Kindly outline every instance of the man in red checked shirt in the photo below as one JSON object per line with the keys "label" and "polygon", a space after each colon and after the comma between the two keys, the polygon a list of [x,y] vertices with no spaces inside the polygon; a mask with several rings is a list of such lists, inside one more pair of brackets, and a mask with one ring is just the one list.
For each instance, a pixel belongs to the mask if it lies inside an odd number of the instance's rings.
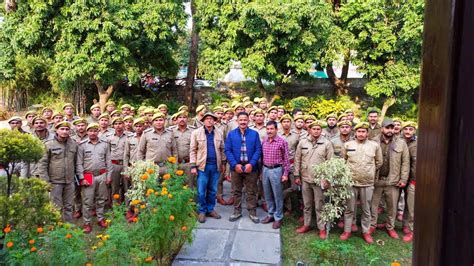
{"label": "man in red checked shirt", "polygon": [[288,143],[281,137],[277,135],[277,123],[274,121],[269,121],[266,125],[267,136],[262,143],[263,179],[264,196],[268,207],[268,216],[261,223],[266,224],[273,222],[272,227],[274,229],[279,229],[281,225],[283,217],[283,186],[282,182],[287,182],[290,169],[289,154]]}

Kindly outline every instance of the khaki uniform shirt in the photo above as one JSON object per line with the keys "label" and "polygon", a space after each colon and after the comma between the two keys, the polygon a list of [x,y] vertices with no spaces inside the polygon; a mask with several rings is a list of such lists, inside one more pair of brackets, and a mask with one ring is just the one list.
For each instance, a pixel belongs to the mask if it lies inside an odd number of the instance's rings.
{"label": "khaki uniform shirt", "polygon": [[332,129],[328,128],[330,127],[323,128],[322,133],[322,135],[326,137],[327,139],[332,140],[334,138],[338,137],[340,133],[339,130],[339,129],[337,126]]}
{"label": "khaki uniform shirt", "polygon": [[113,168],[112,170],[110,155],[110,149],[108,143],[99,139],[97,143],[93,144],[89,139],[82,141],[79,146],[76,169],[77,167],[78,176],[80,180],[84,179],[84,172],[91,172],[95,176],[100,175],[99,171],[106,169],[107,171],[107,178],[110,179]]}
{"label": "khaki uniform shirt", "polygon": [[312,136],[308,136],[308,137],[301,140],[296,148],[294,169],[295,169],[294,175],[301,176],[302,180],[309,183],[314,183],[314,172],[313,167],[316,165],[323,163],[323,162],[332,158],[334,154],[332,143],[324,137],[320,136],[317,140],[314,140]]}
{"label": "khaki uniform shirt", "polygon": [[368,134],[368,139],[371,140],[375,140],[381,133],[381,128],[380,124],[377,123],[373,129],[371,125],[369,125]]}
{"label": "khaki uniform shirt", "polygon": [[237,123],[236,119],[233,119],[228,122],[227,123],[227,132],[229,132],[234,129],[238,127],[238,121]]}
{"label": "khaki uniform shirt", "polygon": [[417,147],[417,138],[414,136],[413,138],[407,141],[408,148],[410,156],[410,168],[409,181],[416,181],[416,167]]}
{"label": "khaki uniform shirt", "polygon": [[222,135],[224,139],[225,140],[227,136],[228,132],[228,127],[227,123],[223,122],[225,121],[219,121],[221,122],[216,122],[214,126],[215,126],[215,129],[221,131]]}
{"label": "khaki uniform shirt", "polygon": [[348,140],[344,141],[341,139],[340,134],[338,137],[331,139],[332,145],[333,143],[334,152],[335,156],[340,157],[341,159],[342,155],[341,153],[344,145],[344,143],[345,143],[349,141],[354,139],[351,135]]}
{"label": "khaki uniform shirt", "polygon": [[59,142],[56,136],[54,138],[45,142],[45,153],[38,163],[37,169],[34,174],[46,181],[55,184],[68,184],[73,182],[76,171],[76,163],[78,148],[78,144],[73,140],[69,138],[64,142]]}
{"label": "khaki uniform shirt", "polygon": [[88,139],[88,135],[86,134],[85,133],[83,137],[82,135],[82,137],[77,134],[73,136],[71,136],[72,139],[78,143],[84,142],[83,141]]}
{"label": "khaki uniform shirt", "polygon": [[379,173],[374,186],[382,186],[395,185],[401,182],[407,184],[410,170],[410,156],[409,152],[408,147],[405,141],[399,138],[392,138],[391,142],[387,144],[383,143],[381,137],[377,140],[380,144],[383,156],[383,163],[379,171]]}
{"label": "khaki uniform shirt", "polygon": [[123,166],[124,164],[125,169],[131,164],[137,160],[138,148],[139,143],[141,136],[139,137],[134,133],[132,134],[127,136],[125,145],[123,161]]}
{"label": "khaki uniform shirt", "polygon": [[99,122],[98,118],[92,117],[94,116],[90,116],[87,118],[87,122],[88,124],[95,123],[99,123]]}
{"label": "khaki uniform shirt", "polygon": [[281,131],[279,132],[279,136],[280,136],[287,141],[289,150],[289,159],[291,163],[294,163],[294,161],[296,150],[298,144],[300,139],[298,134],[295,132],[291,130],[290,130],[287,136],[283,131]]}
{"label": "khaki uniform shirt", "polygon": [[258,135],[259,133],[260,141],[263,142],[263,140],[267,135],[266,131],[266,127],[264,125],[260,128],[256,128],[258,127],[256,125],[250,126],[248,127],[256,131],[257,131]]}
{"label": "khaki uniform shirt", "polygon": [[377,172],[381,167],[383,160],[382,152],[379,144],[370,140],[366,140],[362,143],[356,140],[345,142],[341,153],[351,171],[355,187],[364,187],[373,186],[375,182]]}
{"label": "khaki uniform shirt", "polygon": [[99,131],[98,135],[99,139],[104,140],[102,141],[107,141],[107,137],[110,135],[113,135],[115,132],[116,131],[112,128],[107,128],[107,130],[103,131]]}
{"label": "khaki uniform shirt", "polygon": [[107,141],[110,145],[110,158],[111,160],[115,160],[122,161],[123,159],[125,148],[125,144],[127,137],[127,136],[124,132],[120,137],[115,134],[110,135],[106,136]]}
{"label": "khaki uniform shirt", "polygon": [[47,129],[46,128],[46,133],[45,137],[41,137],[36,130],[33,130],[31,133],[33,136],[41,140],[43,143],[49,140],[55,139],[54,138],[54,134],[52,133]]}
{"label": "khaki uniform shirt", "polygon": [[153,130],[143,134],[141,138],[139,143],[137,159],[140,160],[150,160],[156,163],[162,163],[166,161],[168,157],[172,156],[177,157],[177,147],[173,132],[168,129],[166,129],[159,133],[153,129]]}
{"label": "khaki uniform shirt", "polygon": [[179,163],[189,163],[189,155],[190,149],[191,135],[194,130],[194,128],[188,125],[184,131],[179,130],[179,127],[174,127],[172,130],[177,147],[177,152],[178,156],[177,158]]}

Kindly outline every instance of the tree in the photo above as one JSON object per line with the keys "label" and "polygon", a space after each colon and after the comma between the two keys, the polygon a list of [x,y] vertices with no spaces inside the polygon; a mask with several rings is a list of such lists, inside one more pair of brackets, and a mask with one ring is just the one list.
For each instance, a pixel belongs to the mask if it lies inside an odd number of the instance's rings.
{"label": "tree", "polygon": [[201,61],[211,77],[225,72],[230,64],[230,59],[241,61],[245,75],[262,84],[262,79],[276,83],[277,95],[281,85],[288,82],[293,78],[299,75],[304,75],[314,62],[319,58],[329,36],[330,27],[332,23],[331,12],[331,7],[328,3],[295,1],[276,5],[255,2],[247,3],[234,3],[228,4],[202,3],[198,6],[201,23],[201,35],[204,48],[202,55],[208,57]]}
{"label": "tree", "polygon": [[355,38],[356,53],[352,60],[367,77],[369,81],[365,88],[369,95],[375,97],[385,97],[385,102],[381,112],[383,118],[388,108],[396,102],[401,101],[412,95],[419,88],[420,80],[421,56],[424,4],[423,0],[408,1],[398,0],[394,1],[376,0],[369,1],[351,1],[341,7],[340,14],[343,25]]}
{"label": "tree", "polygon": [[191,8],[192,23],[191,36],[191,40],[189,50],[189,55],[188,68],[185,86],[184,88],[185,92],[185,103],[191,110],[193,101],[194,80],[197,70],[198,59],[199,45],[199,27],[197,21],[195,17],[196,13],[196,0],[191,0],[190,6]]}
{"label": "tree", "polygon": [[13,173],[16,166],[20,163],[29,163],[38,161],[42,156],[44,152],[44,146],[40,140],[29,134],[25,134],[16,130],[0,129],[0,163],[4,168],[7,174],[7,189],[6,193],[8,198],[11,194],[11,188]]}

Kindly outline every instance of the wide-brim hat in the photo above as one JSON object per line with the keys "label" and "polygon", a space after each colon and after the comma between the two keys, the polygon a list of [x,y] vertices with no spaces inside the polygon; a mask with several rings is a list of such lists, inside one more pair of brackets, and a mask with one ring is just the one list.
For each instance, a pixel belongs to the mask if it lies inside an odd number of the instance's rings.
{"label": "wide-brim hat", "polygon": [[204,116],[199,120],[202,122],[204,122],[205,118],[209,116],[213,117],[214,121],[217,121],[218,119],[218,117],[212,113],[210,112],[205,113]]}

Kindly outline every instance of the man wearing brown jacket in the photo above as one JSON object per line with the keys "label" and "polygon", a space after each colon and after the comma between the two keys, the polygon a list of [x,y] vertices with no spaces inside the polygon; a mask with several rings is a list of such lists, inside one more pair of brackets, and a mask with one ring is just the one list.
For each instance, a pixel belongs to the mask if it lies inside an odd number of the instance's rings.
{"label": "man wearing brown jacket", "polygon": [[63,220],[67,222],[72,222],[73,203],[74,193],[74,177],[76,173],[76,161],[78,149],[78,144],[70,138],[71,125],[68,121],[58,122],[55,126],[56,132],[54,139],[45,142],[45,153],[39,162],[35,175],[52,184],[51,196],[52,202],[61,210],[62,214]]}
{"label": "man wearing brown jacket", "polygon": [[394,229],[397,207],[397,203],[399,198],[400,188],[406,187],[410,166],[410,158],[408,148],[405,141],[397,137],[394,137],[394,125],[392,119],[385,119],[382,124],[381,133],[377,140],[380,144],[383,156],[383,162],[376,180],[372,201],[372,205],[371,210],[372,214],[371,229],[371,233],[375,231],[377,224],[378,213],[377,211],[382,197],[384,197],[387,205],[387,217],[386,228],[388,233],[391,238],[398,239],[399,237]]}
{"label": "man wearing brown jacket", "polygon": [[405,207],[403,219],[403,230],[405,234],[402,240],[406,242],[411,242],[413,239],[414,215],[415,192],[416,182],[416,165],[417,143],[416,130],[417,126],[416,123],[408,121],[402,124],[402,137],[407,143],[408,148],[410,156],[410,171],[408,183],[405,189]]}
{"label": "man wearing brown jacket", "polygon": [[376,174],[378,170],[382,165],[383,159],[381,148],[376,142],[368,140],[368,135],[369,123],[363,122],[355,126],[355,139],[345,143],[342,150],[342,158],[344,158],[351,171],[354,184],[352,188],[353,196],[348,200],[346,209],[344,212],[344,230],[339,239],[346,240],[351,236],[351,229],[354,217],[356,206],[356,200],[360,197],[360,204],[362,209],[361,224],[364,240],[370,244],[374,242],[370,234],[371,212],[371,202],[373,193]]}

